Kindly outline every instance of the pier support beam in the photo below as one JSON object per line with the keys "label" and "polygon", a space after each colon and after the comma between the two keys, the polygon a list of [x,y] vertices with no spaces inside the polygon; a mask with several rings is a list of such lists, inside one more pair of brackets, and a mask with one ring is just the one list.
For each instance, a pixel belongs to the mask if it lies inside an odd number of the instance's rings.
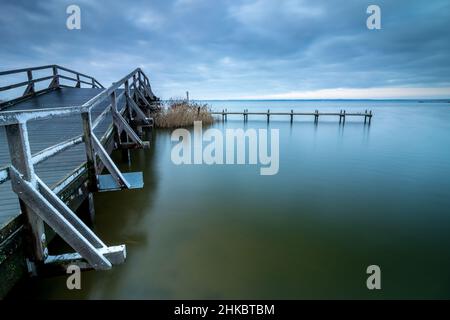
{"label": "pier support beam", "polygon": [[90,192],[96,192],[98,188],[97,183],[97,168],[95,152],[92,142],[92,128],[91,115],[89,111],[81,113],[82,122],[83,126],[83,138],[85,146],[86,154],[87,161],[86,161],[88,176],[88,188]]}
{"label": "pier support beam", "polygon": [[[22,179],[29,182],[33,187],[37,188],[37,183],[35,176],[26,123],[19,123],[6,126],[6,134],[8,142],[12,166],[22,175]],[[30,260],[28,265],[30,273],[35,274],[36,270],[36,264],[43,263],[48,253],[46,238],[43,220],[34,212],[32,207],[26,205],[20,198],[19,200],[22,213],[25,217],[25,237],[27,244],[28,256]]]}

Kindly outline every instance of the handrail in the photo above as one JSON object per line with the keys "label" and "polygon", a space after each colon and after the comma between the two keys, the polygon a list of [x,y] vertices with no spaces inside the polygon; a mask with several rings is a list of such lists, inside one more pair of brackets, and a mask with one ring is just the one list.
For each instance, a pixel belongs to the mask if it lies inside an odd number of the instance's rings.
{"label": "handrail", "polygon": [[[30,71],[35,71],[47,69],[51,69],[55,68],[59,70],[60,70],[84,77],[95,81],[95,82],[100,88],[104,88],[102,84],[99,82],[93,77],[74,70],[64,67],[57,65],[46,65],[42,66],[17,69],[16,69],[4,71],[0,71],[0,76],[13,74],[22,73]],[[89,83],[90,84],[93,82]]]}
{"label": "handrail", "polygon": [[[142,74],[144,79],[148,79],[139,67],[95,96],[81,106],[75,106],[56,108],[10,111],[4,111],[0,112],[0,126],[22,123],[25,123],[29,121],[47,119],[57,117],[63,117],[87,112],[90,113],[93,108],[107,99],[111,99],[111,102],[105,108],[97,118],[91,121],[91,130],[94,130],[106,117],[107,113],[112,111],[113,105],[112,97],[114,96],[114,103],[118,104],[122,97],[128,94],[127,90],[130,90],[134,83],[129,85],[128,81],[135,78],[144,87],[148,86],[136,75]],[[33,164],[37,164],[51,157],[84,141],[83,135],[78,135],[40,151],[32,156],[32,160]],[[0,169],[0,185],[9,179],[9,165]],[[7,72],[2,72],[0,75],[7,73],[23,72],[31,69],[36,70],[54,66],[45,66],[33,68],[12,70]],[[125,91],[116,96],[116,91],[123,85],[125,85]],[[123,108],[117,111],[121,114],[126,110]],[[133,90],[139,90],[135,85]],[[71,69],[64,68],[66,71]],[[107,133],[111,131],[108,128]]]}
{"label": "handrail", "polygon": [[94,108],[97,104],[101,102],[122,86],[127,80],[131,78],[140,71],[140,68],[137,68],[124,77],[117,82],[114,83],[109,87],[97,95],[92,98],[84,104],[83,103],[83,107],[86,107],[90,109]]}
{"label": "handrail", "polygon": [[[102,84],[93,77],[58,65],[47,65],[35,67],[25,68],[4,71],[0,71],[0,77],[15,74],[26,73],[28,80],[3,86],[0,87],[0,92],[8,91],[9,90],[26,86],[26,88],[22,95],[14,98],[9,99],[0,103],[0,111],[3,107],[12,105],[24,99],[62,87],[71,87],[60,83],[60,79],[71,81],[75,83],[75,87],[81,87],[81,84],[88,85],[94,88],[105,88]],[[37,78],[33,78],[33,71],[44,70],[47,69],[51,69],[52,74],[49,76],[45,76]],[[35,83],[41,82],[51,80],[48,88],[37,91],[35,89]],[[69,73],[69,75],[61,74],[61,71]]]}
{"label": "handrail", "polygon": [[20,73],[28,71],[32,71],[46,69],[55,67],[57,65],[43,65],[45,66],[31,67],[27,68],[15,69],[4,71],[0,71],[0,76],[5,75]]}

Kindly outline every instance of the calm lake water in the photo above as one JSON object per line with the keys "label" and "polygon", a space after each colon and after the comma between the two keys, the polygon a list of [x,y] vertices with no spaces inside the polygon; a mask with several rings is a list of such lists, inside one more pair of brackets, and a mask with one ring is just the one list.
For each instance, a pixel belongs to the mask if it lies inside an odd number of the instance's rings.
{"label": "calm lake water", "polygon": [[[66,289],[64,276],[30,281],[13,294],[18,297],[112,299],[259,298],[450,298],[450,104],[388,101],[261,101],[253,102],[231,101],[210,101],[214,110],[278,110],[363,111],[370,108],[374,114],[371,125],[364,125],[361,118],[348,119],[343,127],[336,118],[320,118],[318,125],[314,125],[312,117],[298,117],[291,126],[287,117],[274,117],[268,126],[265,117],[251,116],[245,126],[241,117],[214,124],[214,128],[267,128],[280,129],[280,167],[277,176],[260,176],[259,165],[174,165],[170,158],[171,148],[170,131],[154,131],[152,149],[133,151],[131,168],[121,163],[122,170],[144,170],[145,189],[139,190],[95,194],[96,215],[95,230],[107,244],[127,244],[127,262],[107,272],[86,272],[82,274],[82,291],[70,291]],[[366,267],[373,264],[381,266],[382,290],[370,292],[366,287]]]}

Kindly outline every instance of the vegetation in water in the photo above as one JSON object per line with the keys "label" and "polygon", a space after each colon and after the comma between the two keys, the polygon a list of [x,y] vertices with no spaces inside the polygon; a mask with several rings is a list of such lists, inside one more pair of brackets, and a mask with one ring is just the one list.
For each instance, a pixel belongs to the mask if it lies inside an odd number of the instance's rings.
{"label": "vegetation in water", "polygon": [[171,99],[162,106],[157,113],[153,115],[156,127],[161,128],[172,128],[192,126],[195,121],[202,121],[202,125],[212,124],[214,121],[210,108],[207,104],[202,104],[179,99]]}

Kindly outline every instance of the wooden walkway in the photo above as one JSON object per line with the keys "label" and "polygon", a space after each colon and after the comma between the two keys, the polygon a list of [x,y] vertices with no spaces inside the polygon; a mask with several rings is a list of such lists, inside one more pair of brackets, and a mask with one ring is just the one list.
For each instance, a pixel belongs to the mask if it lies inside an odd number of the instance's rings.
{"label": "wooden walkway", "polygon": [[[32,154],[36,154],[42,150],[76,136],[82,132],[82,124],[78,115],[72,115],[72,116],[55,120],[49,119],[38,121],[30,122],[28,126],[31,150]],[[7,108],[8,111],[25,110],[29,110],[45,108],[59,108],[62,106],[70,106],[81,105],[93,98],[104,90],[100,88],[61,88],[36,97],[20,102],[13,106]],[[49,186],[54,187],[71,172],[86,162],[86,155],[83,144],[79,144],[41,163],[36,166],[36,173]],[[21,213],[17,196],[12,190],[10,181],[7,181],[0,185],[0,197],[1,201],[0,214],[0,226],[5,224]],[[10,163],[10,159],[7,140],[4,128],[0,128],[0,167],[3,167]],[[105,133],[110,123],[106,121],[96,129],[96,134],[100,137]],[[93,111],[93,116],[97,117],[105,108],[108,103],[104,102]]]}
{"label": "wooden walkway", "polygon": [[239,115],[243,116],[243,121],[248,121],[248,118],[250,115],[263,116],[267,117],[267,122],[269,122],[271,116],[285,116],[290,120],[291,124],[294,120],[294,116],[307,116],[314,117],[314,122],[318,123],[319,117],[327,116],[331,116],[338,117],[340,123],[345,121],[347,117],[359,117],[364,118],[364,123],[370,122],[373,115],[371,111],[365,110],[365,112],[346,112],[346,110],[340,110],[340,113],[334,112],[319,112],[317,109],[313,112],[294,112],[292,109],[291,112],[271,112],[269,108],[266,112],[249,112],[247,108],[242,112],[235,112],[227,111],[227,109],[223,109],[222,112],[210,112],[214,115],[219,115],[222,117],[222,121],[227,121],[228,115]]}
{"label": "wooden walkway", "polygon": [[[61,272],[70,264],[76,263],[83,269],[108,269],[125,259],[125,245],[108,247],[73,213],[81,206],[91,214],[93,213],[92,192],[139,188],[143,186],[142,173],[121,173],[108,154],[114,149],[146,148],[150,145],[141,139],[144,128],[152,128],[153,122],[149,115],[158,99],[151,90],[149,79],[140,69],[136,69],[106,89],[94,78],[57,65],[35,67],[0,72],[0,78],[24,74],[27,80],[13,83],[0,87],[0,92],[10,92],[22,87],[23,93],[0,103],[0,214],[0,298],[25,274],[43,274],[56,271]],[[47,246],[49,235],[43,222],[73,248],[74,252],[62,255],[52,255]],[[50,75],[37,78],[32,76],[38,72],[48,71]],[[45,88],[38,90],[37,84],[43,84]]]}

